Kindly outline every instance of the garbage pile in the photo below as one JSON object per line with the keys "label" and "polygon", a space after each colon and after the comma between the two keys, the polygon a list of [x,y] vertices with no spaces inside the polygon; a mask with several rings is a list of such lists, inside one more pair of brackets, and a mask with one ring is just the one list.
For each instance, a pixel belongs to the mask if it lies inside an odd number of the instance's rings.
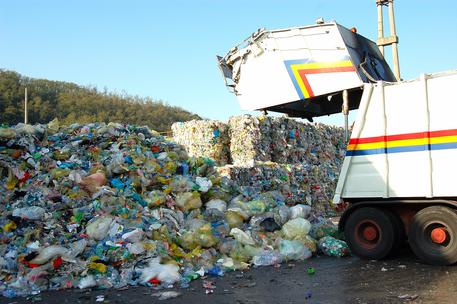
{"label": "garbage pile", "polygon": [[227,177],[236,183],[243,194],[247,195],[264,191],[277,191],[281,192],[285,199],[286,203],[291,204],[302,203],[307,204],[313,207],[314,212],[319,212],[324,215],[334,215],[335,213],[331,202],[337,185],[337,174],[339,167],[330,162],[319,165],[313,164],[280,164],[272,162],[257,163],[252,167],[228,165],[217,168],[217,172],[222,176]]}
{"label": "garbage pile", "polygon": [[173,138],[175,142],[186,147],[189,156],[204,156],[212,159],[220,165],[224,165],[230,163],[230,143],[229,130],[227,124],[213,120],[192,120],[184,123],[180,122],[174,123],[172,126]]}
{"label": "garbage pile", "polygon": [[344,256],[349,254],[346,244],[338,239],[337,227],[314,211],[306,202],[294,205],[287,202],[283,191],[262,189],[248,191],[231,180],[219,175],[212,158],[189,157],[183,147],[144,127],[116,124],[98,124],[59,126],[57,120],[49,124],[32,126],[20,124],[11,128],[0,128],[0,262],[0,292],[6,297],[33,295],[45,290],[57,290],[71,288],[121,288],[138,285],[165,287],[175,286],[188,287],[190,281],[205,276],[222,276],[225,272],[254,266],[275,265],[285,261],[307,259],[319,252],[332,256]]}
{"label": "garbage pile", "polygon": [[[331,203],[340,170],[346,151],[343,128],[320,124],[314,124],[304,123],[290,118],[280,117],[241,115],[230,118],[225,128],[223,122],[218,123],[218,128],[227,130],[224,142],[229,144],[229,154],[230,164],[218,167],[219,174],[227,177],[242,187],[243,193],[278,190],[283,193],[287,203],[302,203],[313,204],[313,208],[327,214],[332,214],[333,210]],[[215,121],[192,121],[184,123],[173,124],[174,140],[183,145],[194,156],[211,157],[212,154],[205,152],[210,150],[211,142],[211,136],[196,136],[192,134],[210,134]],[[214,149],[222,150],[217,145]],[[185,137],[187,141],[181,139]]]}

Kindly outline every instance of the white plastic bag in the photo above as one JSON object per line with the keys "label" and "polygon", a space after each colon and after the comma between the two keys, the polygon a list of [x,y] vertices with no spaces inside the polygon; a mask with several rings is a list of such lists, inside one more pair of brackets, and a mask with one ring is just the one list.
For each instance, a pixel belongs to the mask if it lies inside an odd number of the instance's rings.
{"label": "white plastic bag", "polygon": [[199,187],[199,191],[206,193],[212,186],[212,182],[207,178],[198,176],[196,178],[196,182]]}
{"label": "white plastic bag", "polygon": [[153,258],[149,263],[147,267],[141,270],[141,274],[140,278],[143,283],[147,283],[150,280],[154,278],[164,283],[173,284],[181,279],[179,272],[179,268],[177,265],[169,264],[160,264],[160,258]]}
{"label": "white plastic bag", "polygon": [[286,260],[302,260],[310,258],[312,255],[311,251],[302,243],[300,241],[294,240],[281,240],[279,248],[280,253],[282,257]]}
{"label": "white plastic bag", "polygon": [[37,264],[41,265],[58,256],[64,256],[68,254],[69,250],[66,248],[62,246],[56,245],[51,245],[41,250],[39,254],[29,262],[33,264]]}
{"label": "white plastic bag", "polygon": [[255,242],[250,235],[238,228],[232,228],[230,232],[230,235],[234,237],[238,242],[244,245],[249,245],[253,246],[256,244]]}
{"label": "white plastic bag", "polygon": [[222,212],[225,212],[227,209],[227,204],[225,201],[218,199],[212,199],[206,203],[206,209],[216,209]]}
{"label": "white plastic bag", "polygon": [[42,208],[37,206],[33,206],[29,207],[21,208],[14,209],[12,215],[16,217],[20,217],[24,219],[35,220],[39,220],[43,219],[45,213],[45,209]]}
{"label": "white plastic bag", "polygon": [[91,238],[98,241],[103,239],[108,233],[111,224],[113,220],[111,217],[107,216],[100,216],[93,221],[87,225],[86,230],[87,235]]}
{"label": "white plastic bag", "polygon": [[300,218],[304,218],[304,219],[308,218],[310,213],[311,213],[311,207],[308,205],[298,204],[290,208],[290,217],[291,219]]}

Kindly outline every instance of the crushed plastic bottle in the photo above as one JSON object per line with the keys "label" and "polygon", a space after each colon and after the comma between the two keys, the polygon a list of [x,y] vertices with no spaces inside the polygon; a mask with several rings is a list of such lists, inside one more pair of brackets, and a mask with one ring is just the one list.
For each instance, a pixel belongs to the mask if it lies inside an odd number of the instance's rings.
{"label": "crushed plastic bottle", "polygon": [[279,253],[272,251],[263,251],[261,254],[254,256],[252,260],[254,265],[257,266],[268,266],[280,264],[283,261],[281,256]]}
{"label": "crushed plastic bottle", "polygon": [[41,207],[35,206],[30,206],[32,207],[27,207],[14,209],[12,214],[13,216],[22,218],[26,220],[42,220],[44,216],[46,210]]}

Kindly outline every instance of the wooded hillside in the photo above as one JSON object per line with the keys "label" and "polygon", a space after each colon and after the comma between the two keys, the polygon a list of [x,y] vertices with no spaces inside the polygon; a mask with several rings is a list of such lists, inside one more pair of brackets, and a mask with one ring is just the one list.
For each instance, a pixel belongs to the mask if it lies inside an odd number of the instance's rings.
{"label": "wooded hillside", "polygon": [[57,117],[64,124],[98,122],[117,122],[148,126],[157,131],[168,131],[173,123],[179,121],[185,121],[201,118],[197,115],[189,112],[179,107],[174,107],[153,99],[101,91],[96,88],[81,86],[73,83],[25,77],[15,71],[0,70],[0,124],[12,125],[24,121],[24,88],[27,87],[28,93],[28,111],[29,123],[47,123]]}

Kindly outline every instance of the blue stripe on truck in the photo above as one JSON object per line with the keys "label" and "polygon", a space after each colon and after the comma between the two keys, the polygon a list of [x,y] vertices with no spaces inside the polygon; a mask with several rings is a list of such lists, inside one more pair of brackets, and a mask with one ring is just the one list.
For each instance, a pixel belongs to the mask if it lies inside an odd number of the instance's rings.
{"label": "blue stripe on truck", "polygon": [[346,152],[346,156],[356,156],[373,155],[377,154],[411,152],[434,150],[457,149],[457,141],[452,143],[434,144],[429,145],[409,146],[402,147],[382,148],[378,149],[356,150],[349,150]]}

